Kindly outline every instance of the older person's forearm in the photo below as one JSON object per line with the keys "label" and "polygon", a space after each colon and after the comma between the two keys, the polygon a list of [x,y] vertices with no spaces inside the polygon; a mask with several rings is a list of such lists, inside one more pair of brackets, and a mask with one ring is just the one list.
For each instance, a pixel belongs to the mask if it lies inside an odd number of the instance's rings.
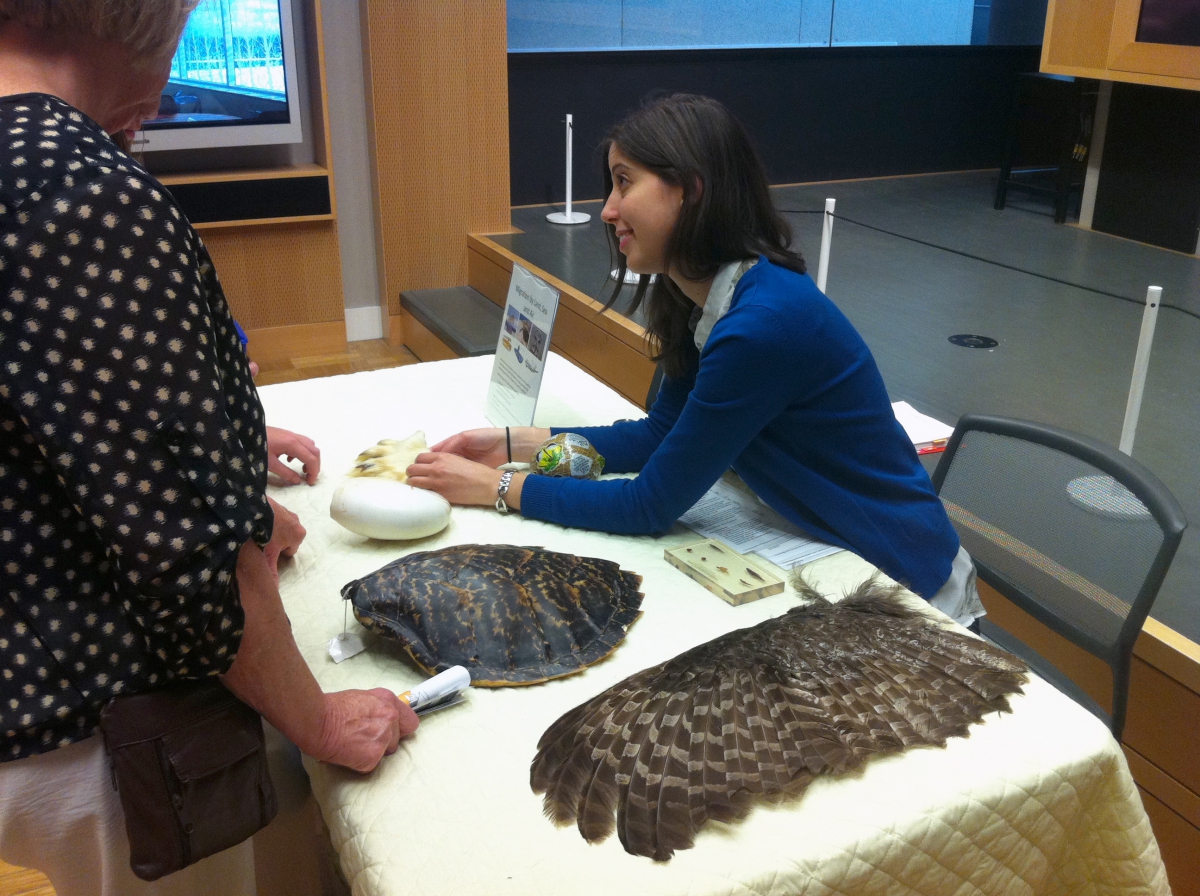
{"label": "older person's forearm", "polygon": [[254,708],[306,753],[323,759],[324,695],[296,644],[273,576],[262,551],[251,541],[241,547],[237,567],[237,576],[245,617],[244,634],[235,660],[222,679],[225,685],[243,701]]}
{"label": "older person's forearm", "polygon": [[387,688],[344,690],[325,694],[321,689],[295,643],[273,575],[262,551],[251,541],[241,546],[236,573],[246,623],[237,656],[222,680],[229,689],[266,718],[307,755],[362,772],[374,770],[384,755],[395,751],[400,739],[416,731],[419,721],[412,709]]}

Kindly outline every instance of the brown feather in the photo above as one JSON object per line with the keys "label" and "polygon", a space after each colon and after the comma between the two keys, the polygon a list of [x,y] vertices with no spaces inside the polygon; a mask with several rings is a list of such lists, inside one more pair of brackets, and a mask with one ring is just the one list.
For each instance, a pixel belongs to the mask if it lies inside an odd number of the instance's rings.
{"label": "brown feather", "polygon": [[[614,816],[621,795],[615,781],[615,758],[610,752],[611,746],[622,733],[621,726],[606,718],[596,730],[588,746],[580,751],[590,765],[591,774],[586,787],[580,791],[577,813],[577,825],[582,836],[589,841],[603,840],[612,833],[614,828]],[[603,710],[598,710],[596,715],[601,715]]]}
{"label": "brown feather", "polygon": [[700,671],[699,683],[693,694],[690,710],[686,717],[688,721],[688,779],[687,790],[688,816],[686,826],[681,824],[665,837],[660,838],[660,842],[683,841],[688,845],[680,848],[690,848],[696,831],[707,821],[705,778],[708,767],[705,757],[708,717],[719,681],[719,674],[715,668],[710,667]]}
{"label": "brown feather", "polygon": [[654,752],[659,749],[658,740],[662,730],[661,721],[668,703],[674,694],[662,692],[651,696],[643,707],[627,740],[618,772],[618,782],[628,779],[628,784],[623,790],[618,804],[617,827],[622,844],[632,842],[649,844],[648,848],[654,852],[656,803],[652,809],[649,793],[651,781],[650,767]]}
{"label": "brown feather", "polygon": [[1008,710],[1008,695],[1020,692],[1027,673],[1022,661],[987,643],[939,625],[903,604],[896,588],[884,588],[873,579],[834,606],[801,581],[794,584],[808,603],[752,628],[731,632],[631,677],[562,716],[544,733],[531,768],[531,788],[545,795],[545,813],[559,825],[575,821],[586,840],[598,841],[616,830],[626,851],[663,860],[694,843],[696,833],[708,820],[733,821],[744,816],[755,796],[798,792],[816,775],[838,775],[859,767],[867,758],[921,744],[943,746],[949,736],[962,736],[988,712]]}

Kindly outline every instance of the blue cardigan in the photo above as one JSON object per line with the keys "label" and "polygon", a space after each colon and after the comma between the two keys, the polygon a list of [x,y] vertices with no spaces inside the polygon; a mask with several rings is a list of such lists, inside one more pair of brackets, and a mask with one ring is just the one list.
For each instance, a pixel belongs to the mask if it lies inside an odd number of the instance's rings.
{"label": "blue cardigan", "polygon": [[606,472],[641,472],[635,479],[596,481],[527,476],[522,489],[521,512],[525,516],[571,526],[628,534],[663,533],[731,467],[763,501],[815,538],[851,550],[928,599],[946,582],[960,543],[912,445],[893,414],[884,384],[870,351],[854,327],[810,279],[762,259],[739,280],[728,310],[715,324],[702,352],[693,352],[687,376],[664,379],[662,389],[647,418],[604,426],[571,429],[587,437],[606,459]]}

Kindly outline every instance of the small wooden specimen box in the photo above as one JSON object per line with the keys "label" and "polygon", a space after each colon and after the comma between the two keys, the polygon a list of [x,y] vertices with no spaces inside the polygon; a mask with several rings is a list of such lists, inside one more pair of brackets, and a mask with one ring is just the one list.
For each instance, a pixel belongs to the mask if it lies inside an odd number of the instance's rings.
{"label": "small wooden specimen box", "polygon": [[773,573],[756,564],[716,539],[709,539],[665,551],[665,559],[689,577],[730,604],[736,606],[783,592],[785,587],[784,581]]}

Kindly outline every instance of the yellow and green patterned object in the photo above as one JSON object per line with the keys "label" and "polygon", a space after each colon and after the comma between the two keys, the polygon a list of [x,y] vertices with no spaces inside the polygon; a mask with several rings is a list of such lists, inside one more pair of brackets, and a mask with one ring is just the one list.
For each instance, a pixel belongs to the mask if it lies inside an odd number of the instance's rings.
{"label": "yellow and green patterned object", "polygon": [[573,433],[559,433],[544,442],[535,454],[531,462],[530,472],[555,477],[567,477],[585,479],[598,479],[603,472],[604,459],[585,437]]}

